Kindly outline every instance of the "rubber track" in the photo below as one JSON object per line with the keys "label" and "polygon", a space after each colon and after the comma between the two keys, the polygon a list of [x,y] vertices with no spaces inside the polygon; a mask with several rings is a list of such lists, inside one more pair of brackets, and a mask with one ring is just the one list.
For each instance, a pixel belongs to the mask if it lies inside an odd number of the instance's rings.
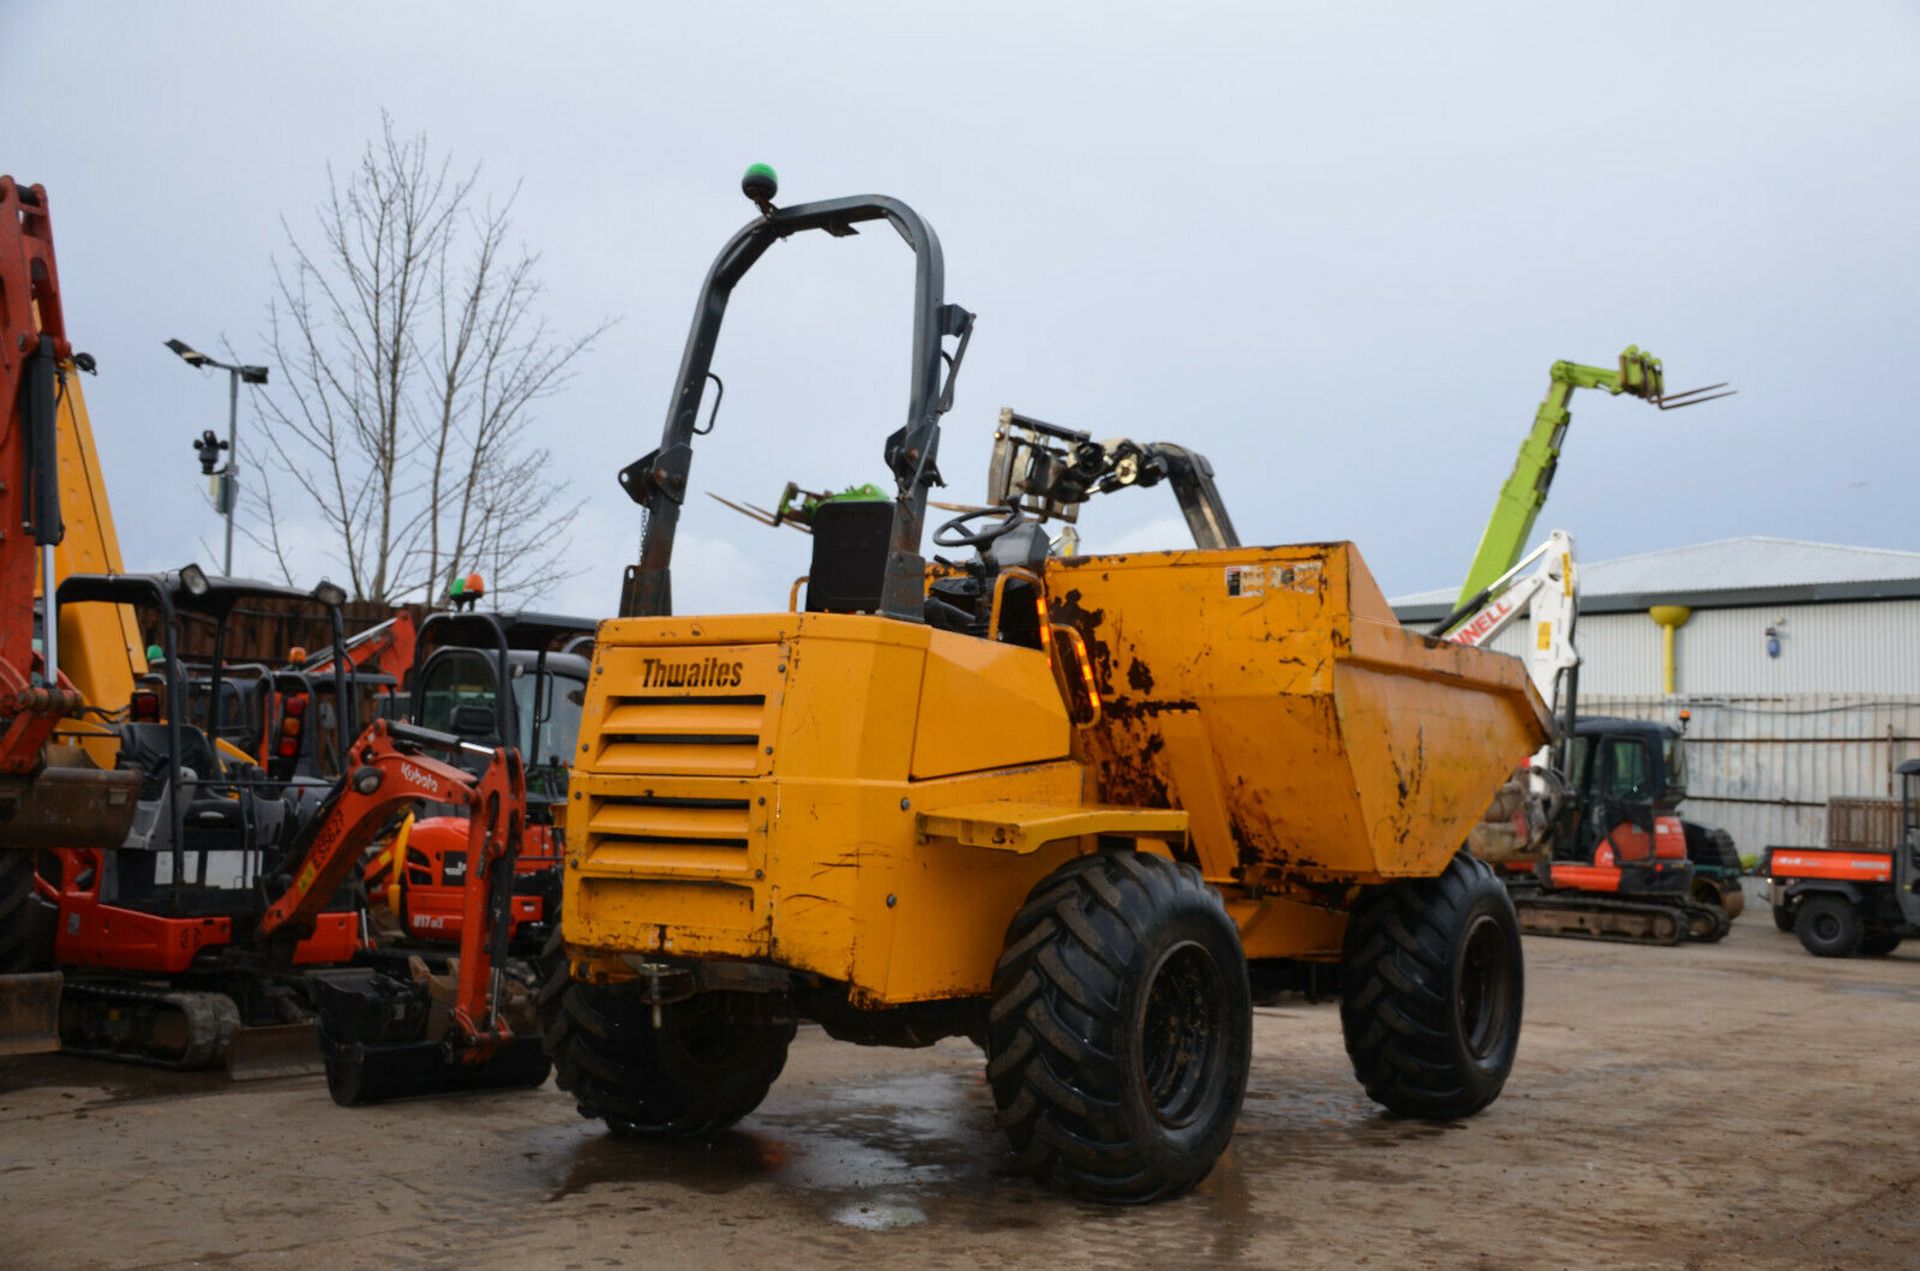
{"label": "rubber track", "polygon": [[[1715,943],[1730,933],[1732,921],[1721,907],[1678,898],[1667,900],[1629,900],[1572,892],[1547,892],[1530,890],[1511,893],[1527,933],[1543,936],[1668,947],[1686,942]],[[1678,935],[1671,939],[1595,933],[1573,930],[1550,930],[1525,927],[1525,916],[1528,911],[1580,911],[1650,916],[1673,915]],[[1704,922],[1705,929],[1696,933],[1696,928]]]}
{"label": "rubber track", "polygon": [[1472,1115],[1492,1101],[1499,1088],[1475,1097],[1459,1079],[1452,1055],[1453,1000],[1441,988],[1451,977],[1452,942],[1448,934],[1458,929],[1474,896],[1476,878],[1498,883],[1489,865],[1462,852],[1437,879],[1400,883],[1371,890],[1351,915],[1343,956],[1343,980],[1350,974],[1355,988],[1340,1001],[1343,1031],[1354,1071],[1370,1098],[1396,1113],[1448,1119]]}
{"label": "rubber track", "polygon": [[1165,1193],[1148,1190],[1147,1167],[1118,1121],[1122,1076],[1116,1058],[1121,976],[1134,961],[1141,934],[1153,915],[1187,892],[1204,898],[1225,916],[1220,898],[1192,867],[1145,853],[1094,853],[1065,866],[1012,918],[994,976],[988,1031],[993,1042],[987,1073],[998,1108],[998,1120],[1013,1143],[1018,1168],[1090,1199],[1145,1201]]}
{"label": "rubber track", "polygon": [[[196,1070],[221,1063],[234,1034],[242,1027],[237,1005],[223,994],[103,983],[69,978],[62,993],[62,1053],[122,1061],[175,1070]],[[175,1011],[185,1019],[187,1044],[175,1053],[163,1055],[151,1050],[91,1044],[87,1038],[70,1034],[65,1026],[70,1007],[78,1007],[89,1001],[108,1002],[129,1012],[143,1012],[151,1016]],[[151,1024],[140,1031],[150,1035]]]}
{"label": "rubber track", "polygon": [[[1513,897],[1525,934],[1562,938],[1670,947],[1687,941],[1688,922],[1686,914],[1678,904],[1646,903],[1572,893],[1549,894],[1534,891],[1513,893]],[[1651,917],[1664,916],[1672,919],[1674,934],[1669,938],[1527,927],[1526,918],[1529,911],[1548,911],[1553,910],[1605,913]]]}
{"label": "rubber track", "polygon": [[[1688,920],[1686,926],[1686,939],[1691,942],[1715,943],[1724,938],[1731,930],[1732,920],[1721,906],[1688,900],[1684,904]],[[1707,929],[1699,935],[1695,933],[1695,918],[1707,923]]]}

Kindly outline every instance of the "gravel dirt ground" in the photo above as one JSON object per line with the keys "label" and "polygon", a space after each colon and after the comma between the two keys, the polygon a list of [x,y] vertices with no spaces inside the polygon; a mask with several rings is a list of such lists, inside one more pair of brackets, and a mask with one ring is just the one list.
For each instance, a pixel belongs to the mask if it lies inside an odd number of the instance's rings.
{"label": "gravel dirt ground", "polygon": [[1824,962],[1771,928],[1764,906],[1752,907],[1723,945],[1652,949],[1528,937],[1527,1014],[1518,1064],[1502,1098],[1481,1116],[1453,1126],[1388,1119],[1367,1102],[1348,1071],[1333,1007],[1302,1004],[1258,1011],[1253,1078],[1235,1144],[1200,1190],[1179,1201],[1123,1212],[1076,1205],[1009,1175],[976,1050],[957,1041],[914,1052],[858,1049],[803,1028],[785,1075],[758,1114],[710,1142],[652,1146],[612,1140],[554,1088],[349,1110],[333,1107],[317,1077],[248,1084],[52,1057],[0,1061],[0,1265],[11,1267],[374,1266],[551,1267],[894,1264],[919,1267],[1037,1266],[1913,1266],[1920,1257],[1920,1112],[1912,1072],[1920,1047],[1920,955]]}

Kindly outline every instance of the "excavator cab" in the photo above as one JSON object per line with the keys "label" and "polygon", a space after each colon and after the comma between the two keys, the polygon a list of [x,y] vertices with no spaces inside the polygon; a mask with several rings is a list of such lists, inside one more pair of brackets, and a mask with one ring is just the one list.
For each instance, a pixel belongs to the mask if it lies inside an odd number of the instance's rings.
{"label": "excavator cab", "polygon": [[1590,717],[1579,721],[1573,741],[1571,792],[1564,814],[1569,822],[1554,844],[1553,863],[1568,862],[1583,868],[1612,871],[1619,876],[1610,890],[1626,893],[1687,892],[1692,878],[1683,835],[1673,811],[1685,789],[1673,783],[1678,774],[1668,763],[1669,741],[1660,725],[1631,720]]}
{"label": "excavator cab", "polygon": [[[273,859],[316,812],[331,784],[323,775],[302,776],[279,761],[308,751],[307,732],[327,738],[327,768],[336,774],[348,767],[345,747],[358,730],[343,671],[336,671],[329,696],[334,722],[326,727],[328,711],[312,706],[311,684],[283,684],[272,696],[280,700],[273,754],[264,765],[233,739],[249,732],[244,716],[250,700],[264,700],[271,677],[245,667],[236,675],[225,657],[233,624],[250,601],[272,600],[313,609],[330,628],[336,645],[342,642],[341,589],[325,582],[310,592],[265,583],[214,577],[192,566],[165,574],[72,575],[59,586],[56,599],[61,607],[94,604],[123,605],[158,614],[159,654],[127,703],[117,705],[118,769],[139,772],[142,786],[132,828],[125,841],[99,864],[112,883],[108,899],[156,907],[156,911],[251,908],[255,881],[271,869]],[[211,625],[211,656],[202,668],[188,667],[183,651],[187,623]]]}
{"label": "excavator cab", "polygon": [[[566,800],[568,770],[579,728],[590,663],[581,650],[590,648],[596,625],[592,620],[533,612],[501,613],[477,611],[432,614],[418,629],[414,668],[406,678],[413,725],[460,738],[470,747],[449,760],[478,775],[494,747],[512,747],[523,756],[526,778],[526,834],[517,854],[511,906],[512,950],[531,954],[543,944],[560,909],[560,821]],[[377,922],[398,922],[412,938],[438,943],[459,939],[464,924],[463,895],[468,869],[468,821],[463,809],[432,806],[365,863],[363,874]]]}
{"label": "excavator cab", "polygon": [[583,649],[589,650],[598,622],[583,618],[522,611],[435,613],[420,626],[413,669],[409,677],[412,722],[485,745],[518,747],[528,771],[530,814],[565,800],[567,768],[571,760],[590,663]]}

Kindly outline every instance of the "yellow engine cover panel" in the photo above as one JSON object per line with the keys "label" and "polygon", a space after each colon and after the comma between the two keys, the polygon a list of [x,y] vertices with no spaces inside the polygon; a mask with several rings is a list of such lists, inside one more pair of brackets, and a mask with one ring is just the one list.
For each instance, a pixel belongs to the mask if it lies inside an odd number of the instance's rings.
{"label": "yellow engine cover panel", "polygon": [[911,777],[921,779],[1064,758],[1070,750],[1069,727],[1049,657],[1042,651],[1003,644],[945,631],[930,631],[913,744]]}
{"label": "yellow engine cover panel", "polygon": [[1038,881],[1086,843],[1076,836],[1012,851],[978,849],[926,830],[921,813],[946,808],[1078,806],[1085,782],[1082,765],[1068,757],[1070,727],[1046,654],[870,616],[791,614],[690,619],[625,619],[602,624],[586,703],[568,813],[564,925],[575,956],[634,955],[764,959],[850,983],[859,1001],[876,1004],[985,993],[1010,915]]}

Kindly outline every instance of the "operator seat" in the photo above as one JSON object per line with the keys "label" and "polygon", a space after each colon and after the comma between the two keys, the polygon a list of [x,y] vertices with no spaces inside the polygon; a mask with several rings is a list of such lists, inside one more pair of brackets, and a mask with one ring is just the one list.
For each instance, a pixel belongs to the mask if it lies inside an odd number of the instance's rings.
{"label": "operator seat", "polygon": [[[936,628],[986,638],[991,621],[992,596],[997,577],[1006,569],[1019,567],[1040,574],[1049,555],[1049,542],[1043,524],[1029,521],[1019,524],[978,550],[964,575],[938,579],[933,583],[924,608],[925,621]],[[1042,643],[1033,585],[1024,579],[1014,578],[1004,591],[999,637],[1003,642],[1038,648]]]}
{"label": "operator seat", "polygon": [[169,789],[168,724],[141,720],[121,725],[120,766],[141,772],[140,806],[127,847],[166,851],[171,848],[170,802],[174,797],[183,801],[184,850],[192,851],[244,851],[253,825],[256,843],[279,838],[282,824],[294,809],[280,798],[261,795],[244,786],[228,786],[234,797],[209,793],[228,773],[204,730],[185,722],[179,726],[181,783],[177,791]]}

